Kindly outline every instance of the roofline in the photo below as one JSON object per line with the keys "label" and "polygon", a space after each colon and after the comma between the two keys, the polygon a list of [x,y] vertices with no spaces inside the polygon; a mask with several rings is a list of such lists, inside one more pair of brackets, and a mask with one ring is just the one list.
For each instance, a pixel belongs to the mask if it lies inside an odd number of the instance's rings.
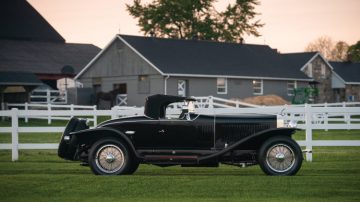
{"label": "roofline", "polygon": [[326,61],[324,62],[329,66],[332,71],[334,70],[334,69],[330,63],[329,63],[327,59],[325,59],[319,52],[319,56],[324,60],[322,61]]}
{"label": "roofline", "polygon": [[106,51],[110,46],[117,38],[116,36],[99,52],[82,70],[74,77],[74,80],[77,80],[82,74],[86,72],[89,67]]}
{"label": "roofline", "polygon": [[165,75],[169,76],[178,77],[195,77],[212,78],[233,78],[250,79],[255,79],[272,80],[286,80],[303,81],[313,81],[313,79],[307,79],[289,78],[269,77],[261,77],[243,76],[223,75],[214,75],[196,74],[176,74],[168,73],[170,74],[165,73]]}
{"label": "roofline", "polygon": [[318,56],[320,56],[323,61],[329,66],[332,71],[333,69],[333,68],[331,64],[318,52],[306,63],[306,64],[301,67],[300,71],[303,71],[311,61],[312,61]]}
{"label": "roofline", "polygon": [[[338,73],[337,74],[335,70],[332,71],[334,75],[338,77],[346,86],[346,84],[351,85],[360,85],[360,82],[349,82],[345,81]],[[343,62],[338,62],[341,63]]]}
{"label": "roofline", "polygon": [[102,56],[105,51],[117,40],[115,39],[119,39],[127,46],[132,50],[146,62],[162,75],[164,75],[164,73],[152,63],[141,54],[124,39],[119,35],[116,35],[98,54],[77,74],[74,78],[74,80],[77,80],[82,74],[86,72],[89,67],[101,56]]}
{"label": "roofline", "polygon": [[36,86],[41,85],[44,83],[39,83],[23,82],[0,82],[0,85],[19,86],[25,85],[28,86]]}
{"label": "roofline", "polygon": [[132,46],[124,39],[120,36],[122,35],[117,35],[118,40],[119,39],[132,50],[140,57],[145,61],[157,71],[162,75],[164,75],[164,73],[157,67],[152,63],[145,57]]}
{"label": "roofline", "polygon": [[360,85],[360,82],[345,82],[345,84],[350,85]]}

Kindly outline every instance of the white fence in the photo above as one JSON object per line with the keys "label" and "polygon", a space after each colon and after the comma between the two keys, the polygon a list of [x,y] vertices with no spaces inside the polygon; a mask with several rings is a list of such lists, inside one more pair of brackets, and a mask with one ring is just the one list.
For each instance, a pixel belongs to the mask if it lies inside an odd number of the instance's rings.
{"label": "white fence", "polygon": [[45,104],[43,103],[56,104],[67,104],[68,97],[67,96],[67,91],[62,92],[58,90],[53,90],[48,89],[44,90],[33,90],[31,93],[30,98],[30,102],[32,103]]}
{"label": "white fence", "polygon": [[[239,108],[246,105],[244,103],[220,99],[214,99],[210,97],[197,98],[203,100],[198,102],[197,112],[203,114],[242,114],[246,113],[253,114],[276,114],[283,115],[286,122],[293,120],[298,121],[298,127],[304,129],[306,133],[305,141],[298,141],[299,144],[306,147],[306,159],[312,162],[312,146],[360,146],[360,140],[313,140],[312,133],[314,129],[332,130],[335,129],[345,129],[349,130],[356,129],[360,129],[360,110],[359,103],[343,103],[318,105],[290,106],[280,106],[268,107],[249,105],[245,108]],[[18,159],[18,149],[57,149],[58,144],[19,144],[18,137],[18,133],[29,133],[33,132],[40,133],[44,133],[63,132],[64,127],[19,127],[18,122],[19,118],[54,117],[64,117],[69,118],[73,116],[82,116],[91,117],[94,121],[94,125],[96,125],[97,116],[111,116],[112,119],[121,116],[143,115],[143,108],[125,107],[115,107],[110,110],[97,110],[91,106],[87,109],[78,110],[75,106],[71,107],[66,110],[20,110],[13,108],[12,110],[0,111],[0,116],[7,117],[11,117],[12,122],[10,127],[0,127],[0,133],[12,133],[12,144],[0,144],[0,149],[12,149],[12,160],[15,161]],[[166,113],[173,114],[179,114],[180,109],[176,106],[172,109],[168,109]],[[219,101],[224,103],[215,103]]]}
{"label": "white fence", "polygon": [[[27,123],[29,118],[36,119],[46,119],[48,120],[48,124],[52,124],[52,120],[71,120],[69,119],[73,116],[56,116],[52,115],[51,111],[60,110],[68,110],[72,111],[79,110],[92,110],[96,111],[97,110],[96,105],[92,106],[73,105],[73,104],[69,105],[65,105],[45,104],[32,104],[27,103],[21,104],[13,103],[15,104],[7,104],[8,109],[9,108],[19,108],[24,110],[26,112],[23,114],[29,114],[20,118],[24,118],[26,123]],[[25,113],[30,110],[45,110],[51,113],[47,116],[32,116],[31,113]],[[95,127],[97,124],[97,118],[95,114],[92,118],[88,118],[89,121],[93,122]]]}

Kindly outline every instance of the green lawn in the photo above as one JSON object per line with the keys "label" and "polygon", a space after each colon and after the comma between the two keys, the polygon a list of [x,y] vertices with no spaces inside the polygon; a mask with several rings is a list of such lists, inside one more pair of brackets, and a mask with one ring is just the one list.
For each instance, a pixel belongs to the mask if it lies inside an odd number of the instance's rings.
{"label": "green lawn", "polygon": [[[360,201],[360,147],[314,147],[314,159],[312,163],[305,162],[297,175],[290,177],[272,177],[264,175],[258,166],[243,168],[222,165],[218,168],[183,168],[178,166],[174,167],[164,168],[148,165],[141,165],[139,169],[133,176],[114,176],[110,177],[94,176],[88,167],[82,167],[77,163],[66,161],[59,158],[55,150],[21,150],[19,162],[11,162],[11,151],[0,150],[0,201],[182,201],[307,201]],[[342,131],[314,131],[314,139],[360,139],[360,130],[354,131],[340,130]],[[30,133],[28,134],[20,134],[20,143],[57,143],[60,137],[59,133],[42,134]],[[0,134],[0,143],[10,143],[11,139],[10,134]],[[44,121],[30,122],[27,126],[47,125]],[[299,140],[304,139],[304,133],[300,131],[293,136]],[[62,126],[66,122],[56,122],[52,125]],[[0,126],[7,124],[0,122]]]}
{"label": "green lawn", "polygon": [[110,177],[94,176],[88,167],[81,167],[78,163],[68,162],[57,157],[56,152],[51,150],[45,151],[20,151],[20,161],[14,163],[9,161],[10,151],[0,151],[0,201],[360,201],[360,149],[355,147],[345,148],[315,148],[314,162],[310,163],[305,162],[298,175],[290,177],[275,177],[265,176],[258,166],[243,168],[228,166],[222,166],[218,168],[189,168],[175,167],[163,168],[147,165],[141,165],[138,171],[133,176],[114,176]]}

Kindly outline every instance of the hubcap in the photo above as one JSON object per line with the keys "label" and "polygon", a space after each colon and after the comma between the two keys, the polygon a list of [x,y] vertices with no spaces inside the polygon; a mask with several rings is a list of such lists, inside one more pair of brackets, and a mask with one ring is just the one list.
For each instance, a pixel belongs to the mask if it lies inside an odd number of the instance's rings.
{"label": "hubcap", "polygon": [[282,144],[276,144],[269,148],[266,157],[266,162],[270,169],[276,172],[285,172],[289,170],[294,166],[295,162],[295,155],[293,151],[288,145]]}
{"label": "hubcap", "polygon": [[285,160],[285,155],[282,153],[277,153],[275,157],[277,160],[277,161],[282,162]]}
{"label": "hubcap", "polygon": [[95,162],[97,166],[101,171],[105,173],[110,174],[114,173],[118,171],[124,166],[125,160],[123,151],[117,146],[112,144],[108,144],[103,146],[97,151],[96,156]]}
{"label": "hubcap", "polygon": [[113,163],[115,160],[115,158],[113,154],[110,153],[106,155],[106,162],[109,163]]}

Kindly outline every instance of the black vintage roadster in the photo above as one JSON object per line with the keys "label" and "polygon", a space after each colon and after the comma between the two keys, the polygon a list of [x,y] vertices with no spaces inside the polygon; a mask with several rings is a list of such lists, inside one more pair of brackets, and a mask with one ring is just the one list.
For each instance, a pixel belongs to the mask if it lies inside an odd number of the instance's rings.
{"label": "black vintage roadster", "polygon": [[[72,118],[67,125],[59,144],[58,155],[62,158],[75,161],[81,161],[83,165],[89,165],[93,173],[100,175],[110,175],[131,174],[136,171],[140,163],[153,164],[161,167],[176,165],[194,167],[198,166],[217,167],[219,163],[240,166],[254,165],[259,164],[262,170],[269,175],[295,175],[300,168],[303,158],[301,148],[291,137],[296,129],[282,126],[276,115],[268,115],[248,114],[234,116],[224,115],[203,115],[194,113],[192,105],[194,100],[190,98],[164,95],[154,95],[147,98],[145,105],[144,116],[129,117],[110,120],[102,123],[95,128],[89,129],[85,120]],[[167,105],[176,102],[188,103],[190,107],[185,107],[179,116],[170,118],[166,114]]]}

